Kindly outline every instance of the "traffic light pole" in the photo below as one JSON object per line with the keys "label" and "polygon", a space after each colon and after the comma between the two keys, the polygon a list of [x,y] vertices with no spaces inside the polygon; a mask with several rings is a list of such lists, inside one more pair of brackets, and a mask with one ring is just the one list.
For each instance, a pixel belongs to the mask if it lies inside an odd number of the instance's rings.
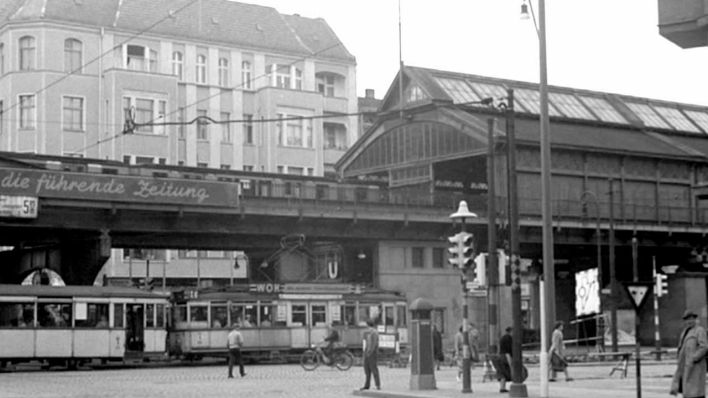
{"label": "traffic light pole", "polygon": [[508,171],[507,182],[508,186],[509,224],[509,234],[511,271],[512,327],[512,381],[509,393],[511,397],[528,397],[528,392],[526,386],[523,382],[522,371],[523,367],[522,360],[522,325],[521,302],[520,249],[518,236],[519,231],[517,185],[515,136],[514,93],[513,89],[507,89],[506,125],[507,145],[507,167]]}
{"label": "traffic light pole", "polygon": [[[467,290],[467,270],[461,263],[462,281],[463,323],[463,357],[462,380],[463,384],[461,393],[472,393],[471,384],[471,354],[469,336],[469,325],[468,321],[469,317],[468,313]],[[461,232],[466,232],[465,218],[461,217]]]}
{"label": "traffic light pole", "polygon": [[488,204],[488,265],[487,272],[488,278],[487,297],[488,317],[487,348],[488,354],[495,354],[497,349],[498,329],[497,321],[498,291],[498,270],[496,214],[495,157],[494,125],[496,121],[492,118],[487,119],[488,131],[488,147],[487,180],[488,192],[487,196]]}

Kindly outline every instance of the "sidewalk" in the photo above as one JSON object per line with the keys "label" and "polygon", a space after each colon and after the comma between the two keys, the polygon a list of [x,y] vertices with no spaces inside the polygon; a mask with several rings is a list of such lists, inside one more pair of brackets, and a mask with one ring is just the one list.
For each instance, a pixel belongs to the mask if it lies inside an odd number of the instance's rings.
{"label": "sidewalk", "polygon": [[[418,391],[409,389],[410,375],[410,367],[396,371],[387,368],[382,376],[382,390],[352,391],[353,396],[384,398],[434,398],[451,397],[455,398],[470,397],[497,398],[510,396],[509,393],[500,393],[497,380],[482,382],[483,368],[478,366],[471,371],[472,393],[461,393],[462,385],[456,379],[456,368],[443,368],[435,374],[437,389]],[[573,381],[567,383],[561,373],[557,376],[559,381],[549,383],[549,397],[558,398],[563,397],[636,398],[636,372],[634,360],[630,364],[626,378],[622,378],[618,371],[612,376],[608,376],[617,361],[606,361],[593,363],[571,364],[569,371]],[[641,367],[642,397],[647,398],[666,398],[675,366],[675,359],[660,361],[642,360]],[[525,383],[529,397],[541,397],[539,365],[527,365],[529,376]]]}

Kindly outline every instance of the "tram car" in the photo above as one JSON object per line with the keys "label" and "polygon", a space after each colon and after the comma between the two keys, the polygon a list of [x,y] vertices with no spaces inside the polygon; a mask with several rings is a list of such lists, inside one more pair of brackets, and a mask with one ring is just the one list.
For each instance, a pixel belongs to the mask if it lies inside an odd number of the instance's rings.
{"label": "tram car", "polygon": [[275,359],[288,360],[308,349],[322,343],[330,326],[338,330],[341,343],[354,352],[361,350],[363,332],[369,319],[375,320],[385,346],[390,342],[390,348],[404,346],[408,344],[407,317],[407,307],[405,297],[397,293],[372,289],[366,289],[344,285],[330,286],[314,284],[256,284],[245,286],[233,286],[220,289],[188,290],[174,294],[172,328],[170,332],[170,354],[190,359],[199,359],[206,356],[226,356],[227,336],[232,324],[238,324],[244,339],[243,355],[252,360]]}
{"label": "tram car", "polygon": [[166,355],[167,330],[166,325],[169,302],[169,295],[140,290],[135,288],[112,286],[101,287],[95,286],[0,285],[0,367],[15,363],[39,361],[46,367],[56,365],[74,367],[95,360],[105,361],[118,360],[145,360]]}

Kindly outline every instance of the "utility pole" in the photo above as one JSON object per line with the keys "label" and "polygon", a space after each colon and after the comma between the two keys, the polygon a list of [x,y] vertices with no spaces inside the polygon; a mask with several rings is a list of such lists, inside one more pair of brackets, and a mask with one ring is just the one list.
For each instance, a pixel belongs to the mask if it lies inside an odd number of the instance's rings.
{"label": "utility pole", "polygon": [[498,330],[497,310],[498,302],[498,261],[496,236],[497,232],[496,225],[496,202],[494,143],[494,129],[495,121],[492,117],[487,120],[488,134],[488,151],[487,174],[488,196],[488,267],[487,271],[488,279],[487,297],[488,311],[488,354],[496,353]]}
{"label": "utility pole", "polygon": [[617,303],[618,299],[617,294],[616,268],[615,263],[615,242],[614,219],[614,204],[613,181],[611,177],[609,180],[609,255],[610,277],[610,296],[611,318],[611,327],[612,349],[613,352],[618,352],[617,319]]}
{"label": "utility pole", "polygon": [[523,382],[522,373],[523,368],[522,359],[522,330],[520,257],[518,207],[517,186],[515,134],[514,93],[513,89],[507,89],[506,125],[507,145],[507,174],[509,217],[509,244],[510,248],[509,257],[511,264],[511,282],[512,316],[513,321],[512,330],[512,382],[510,386],[510,397],[528,397],[528,392],[526,386]]}

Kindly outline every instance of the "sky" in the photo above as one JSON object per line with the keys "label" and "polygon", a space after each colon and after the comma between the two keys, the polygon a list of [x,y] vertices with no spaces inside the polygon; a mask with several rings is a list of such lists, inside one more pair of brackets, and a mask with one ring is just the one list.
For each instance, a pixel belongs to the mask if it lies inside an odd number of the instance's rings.
{"label": "sky", "polygon": [[[548,84],[554,85],[708,106],[708,48],[682,49],[658,34],[658,0],[546,0],[547,62]],[[539,82],[539,42],[533,21],[520,19],[521,0],[401,0],[402,60],[407,65],[532,82]],[[357,61],[357,93],[362,97],[366,88],[374,89],[377,98],[383,98],[399,67],[399,0],[240,0],[244,2],[274,7],[282,14],[299,14],[304,17],[324,18]],[[537,13],[537,0],[531,0]]]}

